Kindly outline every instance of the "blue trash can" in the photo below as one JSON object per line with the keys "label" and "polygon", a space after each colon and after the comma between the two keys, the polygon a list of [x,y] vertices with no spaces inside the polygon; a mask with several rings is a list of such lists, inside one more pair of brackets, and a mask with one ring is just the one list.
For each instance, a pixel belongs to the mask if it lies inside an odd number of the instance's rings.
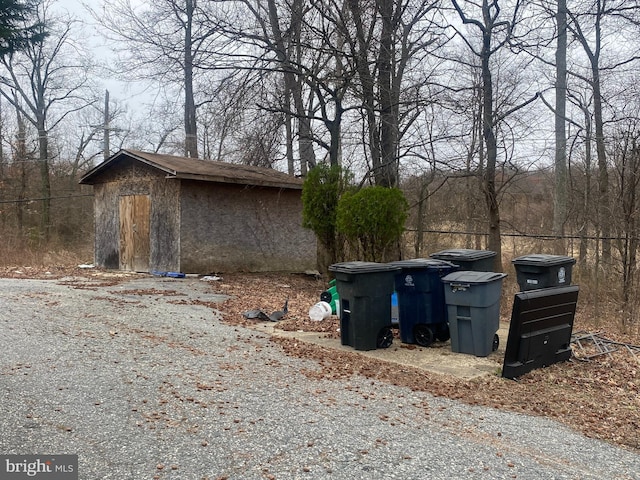
{"label": "blue trash can", "polygon": [[398,307],[400,338],[403,343],[416,344],[426,347],[430,346],[435,340],[445,341],[449,339],[449,328],[447,322],[447,313],[444,290],[443,277],[457,269],[457,265],[443,260],[419,258],[401,261],[390,262],[390,265],[400,267],[401,271],[395,274],[395,288],[398,295]]}

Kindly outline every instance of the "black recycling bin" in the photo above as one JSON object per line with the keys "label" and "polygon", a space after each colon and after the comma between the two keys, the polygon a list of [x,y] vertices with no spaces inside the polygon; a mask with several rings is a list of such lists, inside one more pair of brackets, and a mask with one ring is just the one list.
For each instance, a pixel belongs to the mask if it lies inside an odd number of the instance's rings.
{"label": "black recycling bin", "polygon": [[503,273],[467,271],[458,271],[445,276],[442,280],[445,285],[445,295],[451,339],[451,348],[453,352],[470,354],[481,357],[485,357],[498,348],[499,340],[497,333],[499,328],[502,281],[507,275]]}
{"label": "black recycling bin", "polygon": [[334,273],[336,280],[336,286],[340,301],[340,320],[341,344],[351,346],[358,350],[370,350],[389,347],[393,342],[391,298],[394,291],[394,275],[400,268],[388,264],[369,262],[354,261],[334,264],[329,266],[329,270]]}
{"label": "black recycling bin", "polygon": [[494,261],[496,256],[496,252],[488,250],[464,249],[449,249],[430,254],[431,258],[448,261],[459,266],[461,271],[494,271]]}
{"label": "black recycling bin", "polygon": [[545,288],[566,286],[571,285],[572,269],[576,261],[573,257],[560,255],[538,254],[531,254],[512,259],[517,275],[517,281],[521,292]]}
{"label": "black recycling bin", "polygon": [[389,263],[402,269],[395,274],[395,287],[398,297],[398,307],[400,338],[403,343],[416,344],[426,347],[432,344],[434,340],[445,341],[449,339],[449,328],[447,322],[447,314],[442,277],[458,269],[457,265],[443,260],[419,258]]}

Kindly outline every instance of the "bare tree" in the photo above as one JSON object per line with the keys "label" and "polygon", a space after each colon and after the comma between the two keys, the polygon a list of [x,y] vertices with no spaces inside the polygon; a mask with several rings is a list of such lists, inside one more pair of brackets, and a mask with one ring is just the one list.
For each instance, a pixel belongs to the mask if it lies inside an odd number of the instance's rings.
{"label": "bare tree", "polygon": [[408,70],[428,54],[428,47],[437,41],[430,15],[438,9],[440,1],[423,1],[411,3],[401,0],[377,0],[371,3],[360,0],[346,0],[349,16],[344,18],[345,37],[349,50],[349,58],[353,59],[358,95],[362,102],[361,107],[366,127],[368,145],[375,183],[384,186],[397,186],[399,178],[399,149],[401,138],[401,120],[404,114],[403,109],[410,108],[410,103],[402,103],[402,95],[407,89]]}
{"label": "bare tree", "polygon": [[[614,165],[613,175],[614,179],[613,184],[615,191],[615,204],[612,227],[617,232],[615,244],[621,261],[622,300],[627,312],[635,290],[640,228],[638,217],[640,210],[640,131],[637,117],[620,123],[618,134],[613,138],[614,148],[611,149]],[[629,319],[623,319],[623,324]]]}
{"label": "bare tree", "polygon": [[24,210],[25,206],[24,199],[26,198],[27,184],[28,160],[29,156],[26,141],[26,126],[22,116],[21,109],[17,106],[20,102],[14,91],[14,100],[13,105],[15,106],[17,129],[16,137],[13,150],[13,157],[18,166],[20,172],[19,177],[19,189],[16,198],[16,215],[18,232],[23,234],[24,226]]}
{"label": "bare tree", "polygon": [[567,75],[567,5],[566,0],[558,0],[556,13],[557,37],[557,43],[555,59],[556,64],[555,107],[555,176],[553,234],[558,236],[558,253],[565,253],[563,236],[567,213],[568,192],[566,151],[567,147],[566,128]]}
{"label": "bare tree", "polygon": [[602,254],[604,262],[611,263],[611,217],[609,175],[609,170],[605,132],[604,98],[602,80],[603,72],[621,69],[639,59],[635,50],[625,52],[625,48],[620,48],[622,55],[627,54],[627,58],[620,58],[620,52],[609,56],[614,60],[606,66],[602,65],[603,51],[607,36],[629,26],[637,26],[640,22],[640,6],[635,2],[628,2],[624,0],[596,0],[587,4],[584,10],[578,10],[581,4],[567,10],[568,19],[567,28],[582,48],[587,58],[587,67],[584,73],[574,69],[568,73],[574,77],[583,81],[589,86],[593,99],[593,121],[598,170],[598,206],[597,215],[599,228],[602,238]]}
{"label": "bare tree", "polygon": [[15,108],[19,109],[22,117],[37,129],[42,203],[42,213],[41,220],[44,237],[48,241],[50,232],[50,199],[51,195],[50,172],[51,157],[49,143],[49,134],[68,114],[84,108],[92,102],[85,90],[89,83],[88,76],[89,67],[81,60],[80,47],[73,42],[72,33],[75,22],[69,18],[55,17],[50,11],[50,2],[44,2],[38,7],[37,18],[42,26],[47,25],[50,33],[41,40],[30,45],[24,51],[10,53],[0,59],[4,69],[0,79],[0,83],[5,86],[0,92]]}
{"label": "bare tree", "polygon": [[[225,52],[230,69],[245,69],[254,73],[257,80],[269,86],[276,95],[269,102],[259,96],[261,108],[268,113],[284,113],[286,118],[284,125],[286,132],[285,152],[289,173],[293,174],[295,169],[295,151],[299,156],[300,173],[304,176],[317,162],[314,145],[312,105],[305,85],[309,71],[303,60],[304,53],[314,40],[303,36],[304,20],[312,6],[302,0],[293,0],[289,2],[279,2],[275,0],[268,0],[264,2],[255,2],[251,0],[224,0],[227,5],[236,7],[218,18],[218,27],[228,39],[230,43],[241,45],[244,53]],[[294,138],[297,132],[297,149]]]}
{"label": "bare tree", "polygon": [[211,44],[214,40],[216,33],[211,24],[209,9],[214,2],[200,2],[196,0],[160,0],[140,2],[132,2],[128,0],[119,0],[105,3],[101,11],[92,11],[93,16],[107,30],[109,38],[114,41],[114,48],[120,52],[120,61],[116,72],[124,77],[154,82],[162,89],[165,85],[178,87],[183,92],[184,155],[198,159],[197,109],[199,105],[196,99],[197,90],[196,85],[198,73],[213,67],[210,61],[212,53]]}
{"label": "bare tree", "polygon": [[[496,112],[491,61],[493,56],[514,39],[514,30],[518,22],[523,1],[512,2],[512,11],[509,18],[503,19],[501,6],[499,0],[483,0],[480,5],[470,1],[450,0],[464,25],[473,26],[480,34],[480,47],[475,46],[472,38],[460,32],[460,36],[469,49],[480,59],[481,65],[482,103],[482,130],[486,155],[486,161],[483,172],[482,183],[488,213],[489,225],[488,248],[497,253],[495,267],[496,271],[502,271],[501,223],[498,192],[496,185],[497,172],[498,144],[496,133],[501,122],[509,115],[529,104],[537,98],[537,94],[522,103],[502,112]],[[470,18],[464,10],[480,7],[479,18]]]}

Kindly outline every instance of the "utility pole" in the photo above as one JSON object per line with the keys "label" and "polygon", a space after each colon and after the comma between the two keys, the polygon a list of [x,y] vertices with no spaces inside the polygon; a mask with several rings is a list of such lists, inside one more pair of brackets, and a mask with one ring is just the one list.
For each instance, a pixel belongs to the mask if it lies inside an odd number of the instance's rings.
{"label": "utility pole", "polygon": [[105,89],[104,119],[104,141],[103,152],[104,160],[108,159],[110,155],[110,131],[109,98],[109,91]]}

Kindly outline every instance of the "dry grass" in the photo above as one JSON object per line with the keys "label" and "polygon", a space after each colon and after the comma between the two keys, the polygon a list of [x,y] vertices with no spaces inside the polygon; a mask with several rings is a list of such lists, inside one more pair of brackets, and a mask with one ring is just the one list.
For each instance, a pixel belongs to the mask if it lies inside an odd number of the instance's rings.
{"label": "dry grass", "polygon": [[48,248],[43,248],[36,244],[32,244],[28,240],[9,237],[4,239],[0,244],[0,268],[6,270],[12,268],[26,267],[37,270],[44,270],[60,268],[69,268],[84,263],[91,263],[93,258],[92,245],[80,247],[69,248],[64,244],[57,242],[52,243]]}

